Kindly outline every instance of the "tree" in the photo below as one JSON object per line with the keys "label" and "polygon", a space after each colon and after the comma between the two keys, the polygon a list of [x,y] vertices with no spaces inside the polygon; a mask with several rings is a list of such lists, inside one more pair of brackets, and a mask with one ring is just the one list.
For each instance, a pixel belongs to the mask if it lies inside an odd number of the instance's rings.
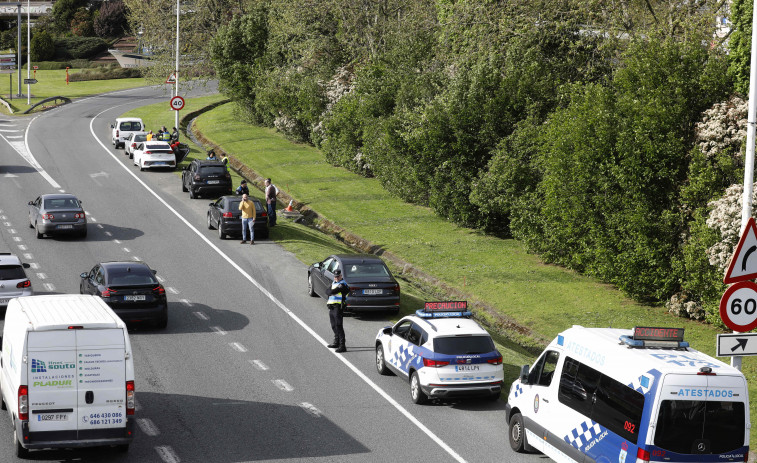
{"label": "tree", "polygon": [[53,4],[52,15],[54,19],[54,24],[57,32],[64,34],[69,32],[71,24],[80,8],[85,8],[87,4],[87,0],[58,0]]}
{"label": "tree", "polygon": [[45,30],[37,31],[32,37],[30,54],[31,52],[31,58],[33,62],[45,61],[53,58],[55,54],[55,45],[52,36]]}
{"label": "tree", "polygon": [[100,37],[106,38],[109,37],[120,37],[128,28],[126,7],[122,1],[110,1],[103,2],[93,24],[94,32]]}
{"label": "tree", "polygon": [[71,22],[71,32],[75,35],[81,37],[91,37],[94,33],[92,16],[87,8],[82,7],[77,10]]}

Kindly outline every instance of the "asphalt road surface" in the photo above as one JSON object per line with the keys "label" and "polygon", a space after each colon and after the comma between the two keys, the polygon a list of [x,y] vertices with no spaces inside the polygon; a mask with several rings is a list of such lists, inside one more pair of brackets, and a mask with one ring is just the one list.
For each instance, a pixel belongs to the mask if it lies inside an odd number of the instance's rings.
{"label": "asphalt road surface", "polygon": [[[78,293],[80,275],[98,262],[110,260],[143,260],[157,271],[169,298],[169,321],[167,330],[131,329],[137,392],[137,434],[127,455],[103,448],[33,452],[30,459],[45,461],[223,462],[257,461],[368,462],[405,461],[436,462],[544,462],[543,455],[516,455],[508,448],[504,401],[457,401],[418,406],[411,402],[407,383],[396,377],[382,377],[375,372],[373,343],[377,331],[388,323],[382,316],[346,318],[347,354],[339,355],[324,347],[332,337],[324,301],[306,296],[306,266],[273,242],[258,239],[255,246],[242,245],[236,240],[222,240],[204,224],[209,199],[189,200],[175,172],[140,172],[110,141],[110,122],[122,113],[145,104],[166,102],[166,126],[174,124],[163,89],[142,88],[89,98],[33,117],[21,118],[0,117],[0,244],[32,265],[28,272],[37,293]],[[90,222],[88,238],[37,238],[29,226],[26,203],[42,193],[69,192],[81,198]],[[3,461],[13,461],[12,425],[5,415],[0,415],[0,453]]]}

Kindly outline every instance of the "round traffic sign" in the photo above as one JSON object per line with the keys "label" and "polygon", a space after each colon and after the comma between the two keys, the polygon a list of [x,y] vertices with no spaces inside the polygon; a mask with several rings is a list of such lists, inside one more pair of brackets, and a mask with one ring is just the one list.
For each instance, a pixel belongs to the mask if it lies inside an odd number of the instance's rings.
{"label": "round traffic sign", "polygon": [[735,284],[728,288],[722,297],[720,303],[720,315],[724,324],[731,329],[738,332],[747,332],[757,327],[757,284],[749,281],[744,281]]}
{"label": "round traffic sign", "polygon": [[170,101],[171,108],[178,111],[179,110],[183,109],[185,103],[184,99],[180,96],[174,96]]}

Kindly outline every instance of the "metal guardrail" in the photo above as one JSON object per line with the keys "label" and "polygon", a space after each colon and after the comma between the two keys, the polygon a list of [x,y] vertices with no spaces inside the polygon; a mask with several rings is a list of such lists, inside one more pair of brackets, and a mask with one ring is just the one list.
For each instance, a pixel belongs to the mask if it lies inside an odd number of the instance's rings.
{"label": "metal guardrail", "polygon": [[63,105],[64,104],[71,103],[71,99],[67,97],[61,96],[56,96],[48,98],[47,98],[33,105],[24,111],[23,110],[23,114],[27,114],[31,112],[32,110],[38,106],[48,102],[53,101],[61,100]]}

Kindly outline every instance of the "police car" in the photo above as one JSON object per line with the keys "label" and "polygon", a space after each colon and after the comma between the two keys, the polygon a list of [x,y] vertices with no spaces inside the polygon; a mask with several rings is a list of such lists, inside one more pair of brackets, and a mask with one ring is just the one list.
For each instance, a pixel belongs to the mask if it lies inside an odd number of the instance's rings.
{"label": "police car", "polygon": [[557,462],[670,462],[706,462],[747,461],[750,429],[749,400],[746,379],[740,371],[718,360],[691,348],[683,339],[683,328],[636,327],[632,330],[575,326],[557,335],[532,367],[524,366],[519,379],[512,384],[506,407],[510,445],[516,451],[539,450]]}
{"label": "police car", "polygon": [[465,301],[448,302],[427,302],[424,309],[418,310],[415,315],[406,316],[393,326],[387,326],[378,332],[375,343],[377,372],[382,375],[396,374],[407,379],[410,383],[411,398],[415,404],[423,404],[430,398],[484,397],[495,400],[499,397],[504,377],[502,358],[489,335],[482,327],[472,320]]}

